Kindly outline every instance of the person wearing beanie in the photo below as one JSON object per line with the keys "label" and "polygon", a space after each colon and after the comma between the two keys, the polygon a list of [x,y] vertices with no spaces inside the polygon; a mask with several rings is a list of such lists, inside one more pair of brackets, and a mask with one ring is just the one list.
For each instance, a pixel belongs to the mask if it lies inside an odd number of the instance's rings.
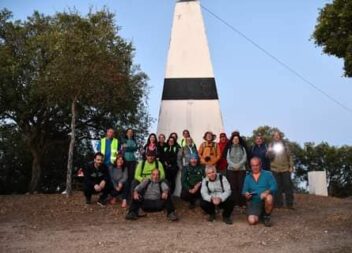
{"label": "person wearing beanie", "polygon": [[190,155],[189,164],[185,168],[182,174],[181,181],[182,186],[181,197],[183,200],[190,203],[189,208],[192,209],[196,206],[195,205],[196,201],[201,198],[200,192],[202,179],[205,175],[204,171],[204,167],[199,164],[199,159],[197,153],[193,153],[191,154]]}

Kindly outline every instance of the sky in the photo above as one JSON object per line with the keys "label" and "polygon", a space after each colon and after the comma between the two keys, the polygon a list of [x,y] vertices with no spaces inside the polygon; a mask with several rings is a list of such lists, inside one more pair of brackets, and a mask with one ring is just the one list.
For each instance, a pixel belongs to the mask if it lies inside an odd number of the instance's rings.
{"label": "sky", "polygon": [[[278,128],[284,132],[286,137],[301,144],[305,142],[327,142],[333,145],[352,145],[352,79],[343,77],[343,60],[323,54],[322,49],[316,46],[311,38],[320,9],[332,1],[316,0],[297,0],[293,1],[271,0],[266,1],[212,0],[201,0],[202,5],[230,24],[272,55],[290,67],[316,86],[351,110],[345,110],[279,64],[203,9],[203,16],[205,23],[209,47],[217,86],[225,129],[228,134],[237,129],[245,136],[250,136],[253,130],[260,126],[267,125]],[[91,9],[96,10],[106,7],[116,14],[116,21],[120,29],[120,35],[125,39],[132,42],[135,48],[135,56],[134,60],[149,77],[150,92],[149,97],[149,112],[155,120],[150,130],[155,133],[163,85],[175,0],[101,0],[97,1],[61,0],[52,1],[30,0],[0,0],[0,8],[7,8],[13,12],[14,19],[25,19],[36,10],[47,15],[74,8],[84,15]]]}

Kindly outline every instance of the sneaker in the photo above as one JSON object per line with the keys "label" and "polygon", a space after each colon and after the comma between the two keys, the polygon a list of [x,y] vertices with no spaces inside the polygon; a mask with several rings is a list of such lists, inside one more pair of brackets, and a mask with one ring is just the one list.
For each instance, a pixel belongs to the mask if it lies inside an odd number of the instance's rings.
{"label": "sneaker", "polygon": [[229,225],[233,224],[233,222],[231,218],[229,217],[223,217],[223,221],[224,223]]}
{"label": "sneaker", "polygon": [[137,220],[138,217],[137,217],[136,213],[132,212],[128,212],[126,216],[125,217],[126,220]]}
{"label": "sneaker", "polygon": [[214,221],[216,217],[215,214],[210,214],[207,220],[210,222],[213,222]]}
{"label": "sneaker", "polygon": [[267,215],[265,216],[263,216],[263,220],[264,226],[269,227],[273,226],[272,225],[271,221],[271,217]]}
{"label": "sneaker", "polygon": [[106,203],[106,201],[105,200],[99,199],[97,202],[98,205],[102,207],[105,207]]}
{"label": "sneaker", "polygon": [[178,217],[177,217],[175,212],[172,212],[168,214],[167,217],[170,221],[177,221],[178,219]]}

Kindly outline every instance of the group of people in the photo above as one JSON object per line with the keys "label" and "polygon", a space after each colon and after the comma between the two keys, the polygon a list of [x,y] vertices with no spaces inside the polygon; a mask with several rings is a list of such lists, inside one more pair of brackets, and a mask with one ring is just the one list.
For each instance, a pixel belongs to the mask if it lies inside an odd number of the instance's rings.
{"label": "group of people", "polygon": [[[247,211],[248,223],[252,225],[257,224],[261,219],[266,226],[271,226],[271,213],[274,207],[283,208],[283,193],[285,197],[285,203],[287,208],[293,209],[293,188],[291,177],[293,162],[289,149],[280,132],[275,131],[269,144],[265,143],[263,137],[259,133],[255,138],[254,144],[249,149],[238,131],[234,131],[228,140],[226,133],[219,134],[219,142],[215,142],[217,136],[208,130],[203,137],[204,141],[197,147],[187,129],[183,131],[181,141],[175,132],[170,134],[168,138],[163,134],[150,134],[144,147],[139,149],[132,128],[127,130],[124,137],[120,139],[115,138],[115,133],[113,129],[108,129],[105,137],[100,140],[93,162],[84,168],[84,192],[87,204],[91,203],[92,194],[100,193],[98,204],[104,206],[109,202],[114,205],[118,196],[122,199],[122,208],[129,208],[125,219],[132,220],[145,216],[145,212],[160,211],[166,209],[168,219],[172,221],[178,220],[172,198],[176,185],[176,176],[181,170],[181,199],[188,202],[191,209],[195,208],[198,201],[201,208],[209,215],[207,220],[212,221],[216,219],[216,212],[222,209],[222,217],[225,224],[232,224],[232,213],[235,205]],[[136,153],[139,150],[142,158],[138,163]]]}

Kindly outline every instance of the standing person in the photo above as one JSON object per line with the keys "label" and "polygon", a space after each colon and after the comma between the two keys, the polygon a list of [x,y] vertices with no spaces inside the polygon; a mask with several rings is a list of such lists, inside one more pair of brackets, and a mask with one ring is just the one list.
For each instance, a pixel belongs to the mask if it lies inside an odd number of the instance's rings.
{"label": "standing person", "polygon": [[165,159],[164,156],[164,148],[167,146],[166,139],[165,135],[161,133],[161,134],[158,135],[157,151],[159,160],[160,161],[163,163]]}
{"label": "standing person", "polygon": [[158,157],[157,142],[157,137],[155,133],[151,133],[148,137],[147,142],[143,148],[142,153],[141,151],[143,159],[145,159],[146,154],[148,151],[152,151],[155,152],[156,156]]}
{"label": "standing person", "polygon": [[[124,160],[124,166],[127,167],[127,172],[128,178],[124,188],[127,190],[128,195],[130,191],[129,189],[131,184],[134,177],[136,165],[136,158],[135,154],[138,148],[135,138],[133,129],[129,127],[126,131],[125,135],[121,149],[123,154]],[[129,196],[128,197],[127,195],[127,200],[129,197]]]}
{"label": "standing person", "polygon": [[267,152],[268,148],[266,143],[264,143],[263,137],[260,133],[255,136],[255,142],[253,146],[251,146],[249,153],[249,159],[253,158],[254,157],[258,157],[261,159],[262,169],[266,170],[270,170],[270,161],[267,155]]}
{"label": "standing person", "polygon": [[211,131],[207,131],[203,136],[204,142],[200,145],[199,149],[200,163],[203,165],[214,165],[217,163],[221,156],[220,150],[218,150],[218,147],[216,142],[214,141],[216,137]]}
{"label": "standing person", "polygon": [[258,157],[253,157],[250,161],[251,173],[246,175],[242,193],[247,200],[247,206],[248,222],[250,225],[254,225],[258,223],[260,218],[262,217],[265,226],[271,226],[271,214],[274,206],[273,203],[273,196],[276,192],[277,188],[276,182],[271,172],[262,169],[261,159]]}
{"label": "standing person", "polygon": [[86,204],[91,204],[91,198],[93,194],[101,193],[100,194],[97,204],[103,207],[106,203],[106,200],[110,191],[109,186],[110,181],[108,169],[104,163],[104,155],[98,151],[94,156],[94,161],[83,168],[84,180],[84,193],[86,200]]}
{"label": "standing person", "polygon": [[110,201],[112,205],[116,203],[116,198],[118,195],[122,195],[122,202],[121,207],[126,209],[127,205],[127,200],[129,188],[128,185],[128,168],[126,167],[124,159],[122,155],[118,155],[115,162],[114,166],[110,166],[109,169],[109,173],[111,181],[111,191],[110,193],[112,197]]}
{"label": "standing person", "polygon": [[176,132],[172,132],[169,136],[169,138],[172,137],[175,139],[175,143],[177,143],[175,145],[179,148],[181,148],[180,144],[178,142],[178,134]]}
{"label": "standing person", "polygon": [[196,155],[198,158],[198,152],[196,146],[193,142],[193,140],[191,137],[187,137],[186,140],[186,145],[181,148],[178,152],[177,159],[178,166],[182,173],[183,170],[184,172],[184,168],[188,166],[190,161],[191,156]]}
{"label": "standing person", "polygon": [[[227,162],[226,157],[222,156],[221,157],[218,161],[216,165],[217,169],[218,172],[224,175],[226,174],[226,170],[228,165]],[[220,133],[219,138],[218,147],[220,154],[224,154],[223,153],[226,147],[228,140],[226,133]]]}
{"label": "standing person", "polygon": [[179,151],[179,147],[176,145],[176,141],[171,135],[167,141],[167,145],[164,149],[164,158],[165,160],[163,161],[165,172],[165,176],[169,184],[170,188],[170,194],[172,195],[175,189],[176,183],[176,178],[178,170],[177,159],[177,155]]}
{"label": "standing person", "polygon": [[183,137],[180,142],[180,146],[181,148],[187,145],[186,140],[186,139],[190,137],[190,133],[189,130],[185,129],[182,133]]}
{"label": "standing person", "polygon": [[247,161],[247,157],[245,148],[243,146],[240,142],[240,135],[235,131],[231,136],[225,151],[226,158],[228,165],[226,173],[226,177],[230,183],[232,192],[232,196],[231,196],[233,200],[235,205],[237,205],[241,207],[245,207],[245,200],[241,194],[244,180],[246,173],[246,169],[245,165]]}
{"label": "standing person", "polygon": [[195,207],[195,202],[199,199],[201,198],[200,190],[203,177],[205,176],[204,169],[204,167],[200,166],[197,153],[193,153],[190,155],[189,164],[184,168],[184,172],[182,173],[181,182],[182,185],[181,198],[182,199],[190,203],[189,208],[192,209]]}
{"label": "standing person", "polygon": [[234,205],[232,200],[230,196],[231,194],[231,189],[226,177],[221,174],[218,174],[214,165],[208,165],[205,170],[206,176],[202,181],[201,188],[201,197],[202,195],[201,207],[208,215],[209,213],[208,221],[213,222],[217,216],[215,212],[216,206],[224,210],[222,214],[224,223],[229,224],[233,224],[231,216],[233,209]]}
{"label": "standing person", "polygon": [[115,133],[114,129],[110,128],[106,130],[106,136],[100,140],[97,146],[97,151],[103,154],[104,156],[104,164],[108,167],[110,167],[115,162],[118,151],[120,147],[119,148],[119,143],[117,138],[114,138],[115,134]]}
{"label": "standing person", "polygon": [[274,197],[275,207],[279,208],[283,207],[283,192],[285,195],[286,208],[293,209],[293,205],[294,198],[293,193],[293,184],[291,178],[291,174],[293,170],[293,160],[289,149],[286,142],[283,141],[281,133],[278,131],[273,131],[273,141],[269,144],[268,151],[268,156],[271,161],[271,169],[278,185],[278,189]]}

